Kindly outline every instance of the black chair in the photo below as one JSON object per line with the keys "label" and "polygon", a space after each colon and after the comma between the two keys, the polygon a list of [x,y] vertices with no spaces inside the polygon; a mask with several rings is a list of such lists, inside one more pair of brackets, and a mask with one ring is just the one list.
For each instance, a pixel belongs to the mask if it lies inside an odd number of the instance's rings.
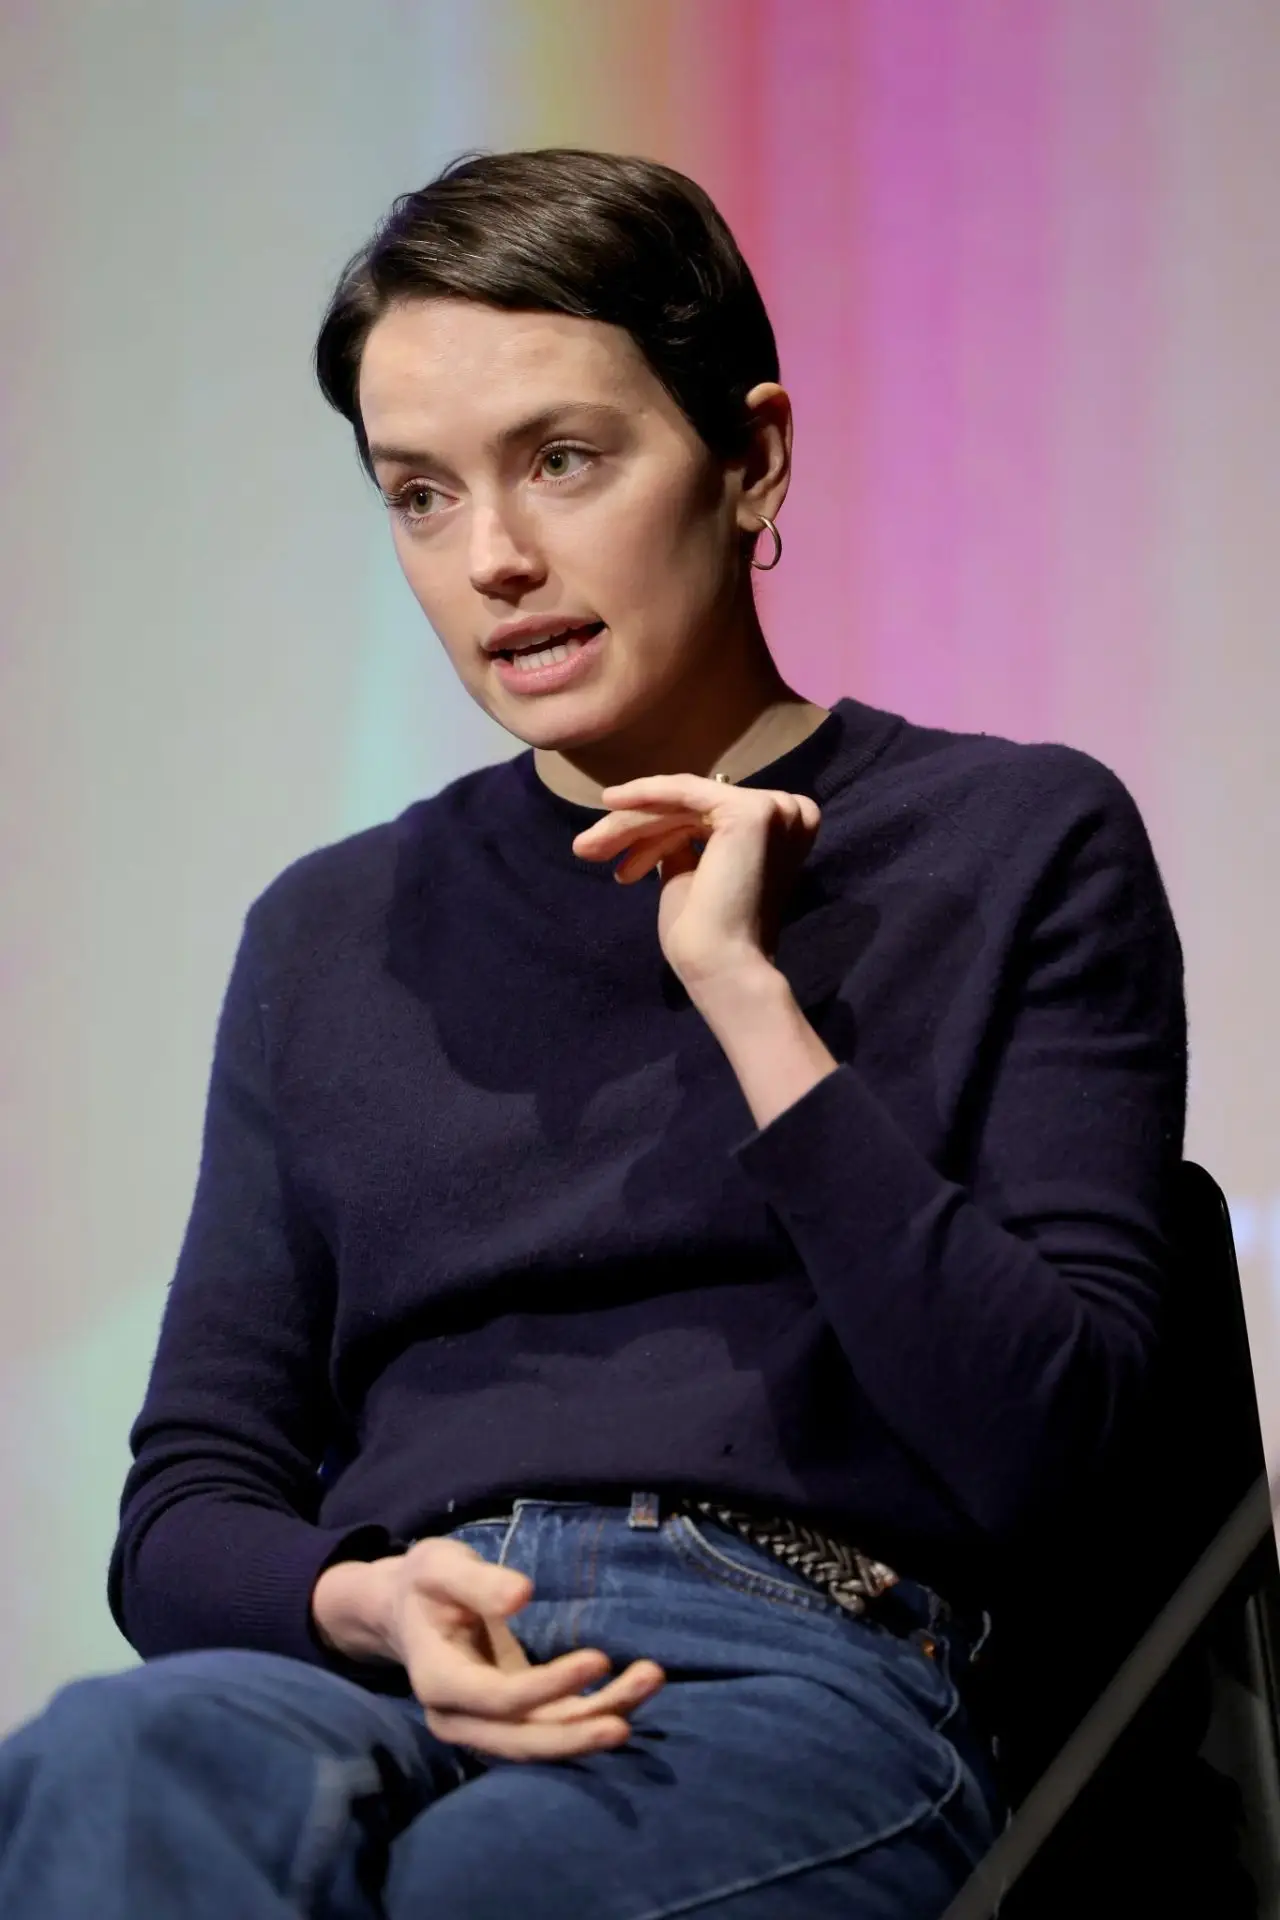
{"label": "black chair", "polygon": [[[1261,1920],[1280,1915],[1280,1567],[1274,1530],[1268,1531],[1210,1616],[1202,1639],[1210,1673],[1212,1713],[1202,1758],[1239,1787],[1242,1817],[1242,1857],[1255,1883]],[[1209,1174],[1193,1163],[1185,1163],[1182,1238],[1184,1253],[1205,1287],[1215,1286],[1223,1309],[1224,1376],[1238,1435],[1239,1458],[1232,1471],[1235,1485],[1268,1471],[1231,1225],[1225,1198]],[[1223,1488],[1218,1503],[1233,1489]]]}
{"label": "black chair", "polygon": [[[1201,1166],[1186,1162],[1177,1194],[1176,1271],[1154,1412],[1127,1463],[1116,1471],[1105,1515],[1078,1515],[1077,1579],[1061,1589],[1072,1556],[1049,1555],[1051,1598],[1029,1585],[1017,1595],[1016,1610],[1026,1624],[997,1659],[991,1713],[1015,1806],[1266,1467],[1231,1222],[1222,1190]],[[1270,1529],[1002,1904],[1000,1920],[1055,1920],[1205,1913],[1215,1920],[1276,1920],[1280,1904],[1280,1565]]]}

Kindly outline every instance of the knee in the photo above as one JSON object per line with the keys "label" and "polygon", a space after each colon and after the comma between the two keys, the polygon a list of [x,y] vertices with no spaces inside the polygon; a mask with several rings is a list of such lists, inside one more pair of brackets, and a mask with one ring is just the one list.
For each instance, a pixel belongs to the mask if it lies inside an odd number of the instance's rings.
{"label": "knee", "polygon": [[117,1672],[80,1677],[67,1683],[52,1696],[39,1722],[45,1755],[87,1753],[106,1742],[119,1748],[176,1716],[198,1715],[202,1703],[226,1706],[257,1676],[259,1664],[274,1657],[228,1648],[169,1655]]}
{"label": "knee", "polygon": [[131,1756],[146,1739],[146,1730],[167,1714],[173,1701],[191,1695],[191,1685],[175,1661],[173,1672],[161,1673],[144,1666],[118,1672],[77,1678],[59,1688],[40,1712],[11,1734],[0,1749],[0,1799],[10,1814],[28,1798],[37,1780],[45,1782],[57,1792],[79,1794],[81,1780],[95,1782],[95,1792],[102,1792],[104,1782],[118,1785],[132,1773]]}

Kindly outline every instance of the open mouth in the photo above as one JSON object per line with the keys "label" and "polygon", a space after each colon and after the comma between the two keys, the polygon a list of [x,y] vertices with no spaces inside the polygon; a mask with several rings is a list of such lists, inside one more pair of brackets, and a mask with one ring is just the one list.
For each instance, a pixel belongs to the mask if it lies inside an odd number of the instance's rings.
{"label": "open mouth", "polygon": [[604,630],[604,622],[593,622],[566,628],[524,647],[500,650],[496,657],[512,663],[521,669],[527,670],[555,663],[568,658]]}

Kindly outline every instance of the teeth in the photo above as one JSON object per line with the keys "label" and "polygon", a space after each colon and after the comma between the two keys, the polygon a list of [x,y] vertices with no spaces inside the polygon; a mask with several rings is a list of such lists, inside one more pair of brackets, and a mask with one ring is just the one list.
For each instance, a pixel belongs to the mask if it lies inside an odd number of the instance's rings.
{"label": "teeth", "polygon": [[566,642],[555,642],[515,655],[512,662],[518,669],[525,671],[566,659],[586,643],[581,639],[572,639]]}

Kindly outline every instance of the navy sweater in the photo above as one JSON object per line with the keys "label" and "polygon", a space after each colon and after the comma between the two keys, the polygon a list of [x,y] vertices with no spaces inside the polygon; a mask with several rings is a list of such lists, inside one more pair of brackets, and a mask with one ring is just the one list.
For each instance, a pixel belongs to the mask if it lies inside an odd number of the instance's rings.
{"label": "navy sweater", "polygon": [[840,1068],[760,1130],[717,1043],[660,955],[654,878],[625,889],[571,851],[573,835],[599,815],[546,789],[527,751],[289,867],[249,908],[217,1029],[199,1178],[133,1446],[108,1583],[114,1617],[143,1656],[210,1645],[264,1648],[335,1666],[308,1621],[311,1587],[331,1560],[384,1554],[522,1495],[617,1498],[635,1488],[701,1490],[815,1518],[917,1577],[974,1592],[1029,1531],[1096,1485],[1142,1398],[1158,1333],[1166,1194],[1183,1145],[1185,1048],[1180,949],[1141,817],[1116,776],[1078,751],[924,729],[846,698],[805,742],[743,783],[810,793],[822,806],[821,830],[791,901],[775,959]]}

